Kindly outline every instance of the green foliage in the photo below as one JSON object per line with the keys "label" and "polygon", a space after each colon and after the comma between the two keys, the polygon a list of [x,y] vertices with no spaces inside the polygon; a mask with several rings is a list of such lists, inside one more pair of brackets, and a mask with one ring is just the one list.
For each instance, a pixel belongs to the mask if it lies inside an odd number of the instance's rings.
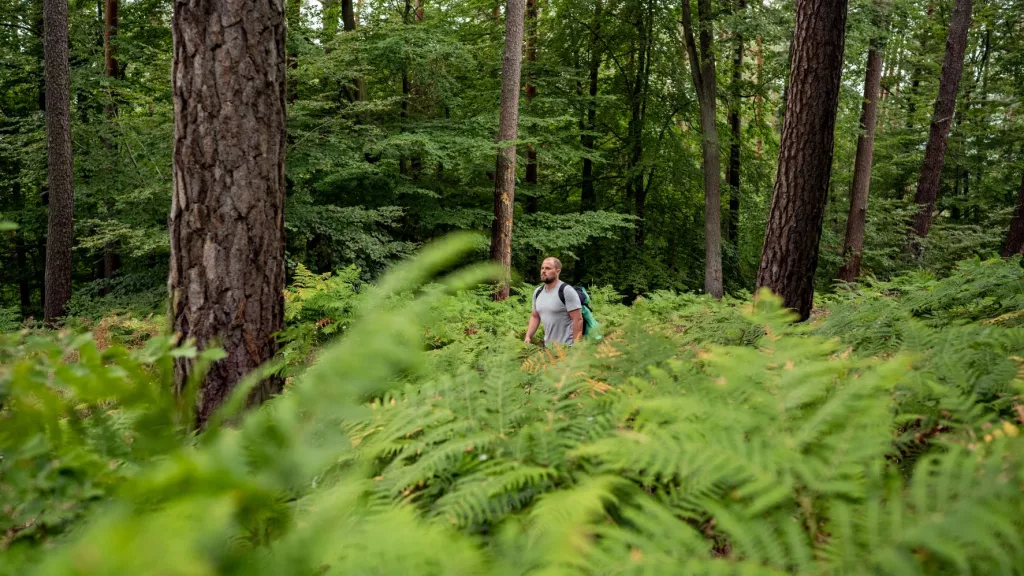
{"label": "green foliage", "polygon": [[[309,348],[333,338],[277,399],[236,418],[258,373],[241,384],[203,435],[189,433],[187,408],[166,384],[173,356],[197,353],[158,337],[133,352],[113,345],[101,351],[89,336],[58,340],[20,335],[0,340],[0,455],[0,506],[12,511],[3,529],[1,572],[13,574],[348,574],[352,573],[645,574],[1018,573],[1024,562],[1024,442],[1018,425],[1024,334],[1013,320],[1024,308],[1014,292],[1022,274],[1018,261],[965,262],[944,280],[922,274],[847,289],[829,299],[811,324],[794,325],[775,297],[762,293],[756,302],[659,293],[626,307],[607,288],[592,291],[607,336],[600,342],[538,350],[520,343],[531,292],[526,285],[506,303],[494,303],[477,284],[495,273],[491,268],[461,266],[479,240],[465,236],[428,249],[372,286],[361,284],[353,267],[336,276],[298,270],[286,304],[289,321]],[[302,326],[328,318],[339,325],[330,332],[303,333]]]}

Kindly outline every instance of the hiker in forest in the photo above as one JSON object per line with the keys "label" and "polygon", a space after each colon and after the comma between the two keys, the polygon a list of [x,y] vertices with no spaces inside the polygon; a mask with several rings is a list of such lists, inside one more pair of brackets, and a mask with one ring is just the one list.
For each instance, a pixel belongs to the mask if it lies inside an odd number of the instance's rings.
{"label": "hiker in forest", "polygon": [[584,321],[581,309],[583,305],[580,294],[559,279],[562,268],[561,260],[548,256],[542,263],[540,274],[543,285],[534,290],[532,310],[524,343],[530,344],[537,329],[542,323],[544,330],[544,345],[554,342],[570,345],[583,339]]}

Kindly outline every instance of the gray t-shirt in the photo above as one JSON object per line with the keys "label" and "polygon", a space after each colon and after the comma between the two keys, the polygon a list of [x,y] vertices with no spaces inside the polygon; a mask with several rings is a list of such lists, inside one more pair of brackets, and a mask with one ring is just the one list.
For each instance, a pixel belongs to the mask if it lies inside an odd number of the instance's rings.
{"label": "gray t-shirt", "polygon": [[544,343],[559,342],[572,345],[574,337],[572,320],[568,312],[581,309],[582,305],[576,291],[569,286],[564,290],[565,304],[562,303],[559,297],[559,288],[564,282],[558,281],[549,290],[546,285],[538,288],[535,293],[533,309],[539,313],[544,332]]}

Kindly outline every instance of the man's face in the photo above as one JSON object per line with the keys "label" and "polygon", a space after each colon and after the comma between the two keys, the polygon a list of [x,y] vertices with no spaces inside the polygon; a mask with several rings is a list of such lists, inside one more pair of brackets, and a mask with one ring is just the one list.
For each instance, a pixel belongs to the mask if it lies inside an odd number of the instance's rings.
{"label": "man's face", "polygon": [[540,274],[541,281],[545,283],[550,283],[557,280],[560,272],[550,260],[545,260],[542,264]]}

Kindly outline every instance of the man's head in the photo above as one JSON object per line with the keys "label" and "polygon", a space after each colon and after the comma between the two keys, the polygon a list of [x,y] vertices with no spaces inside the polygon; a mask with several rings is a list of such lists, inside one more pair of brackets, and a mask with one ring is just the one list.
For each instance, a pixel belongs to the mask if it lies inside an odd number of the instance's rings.
{"label": "man's head", "polygon": [[541,280],[546,284],[551,284],[558,281],[562,266],[562,265],[559,259],[552,257],[544,258],[541,268],[540,275]]}

